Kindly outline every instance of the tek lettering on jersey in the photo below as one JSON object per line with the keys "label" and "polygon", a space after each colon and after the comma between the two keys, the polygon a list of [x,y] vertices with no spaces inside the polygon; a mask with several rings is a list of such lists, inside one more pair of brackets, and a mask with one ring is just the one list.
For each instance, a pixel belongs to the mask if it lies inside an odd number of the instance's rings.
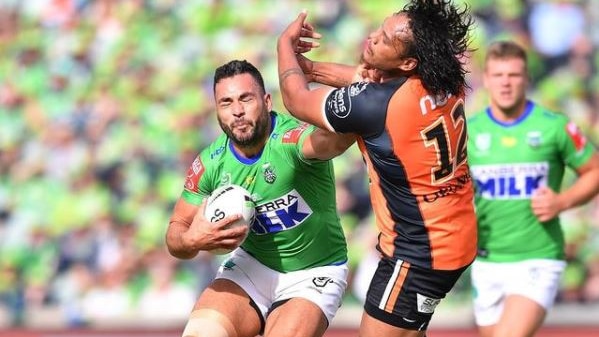
{"label": "tek lettering on jersey", "polygon": [[287,194],[277,199],[262,203],[256,206],[256,220],[251,229],[257,234],[263,234],[274,233],[290,229],[299,225],[313,213],[308,204],[295,189]]}
{"label": "tek lettering on jersey", "polygon": [[540,162],[536,163],[498,164],[472,166],[471,169],[476,181],[477,192],[482,198],[489,199],[516,200],[517,199],[530,199],[536,190],[542,186],[547,186],[549,163],[545,162]]}

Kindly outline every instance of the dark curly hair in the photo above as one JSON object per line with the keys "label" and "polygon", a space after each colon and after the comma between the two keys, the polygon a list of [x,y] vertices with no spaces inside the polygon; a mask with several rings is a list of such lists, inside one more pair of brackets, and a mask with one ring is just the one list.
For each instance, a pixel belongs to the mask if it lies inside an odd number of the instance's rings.
{"label": "dark curly hair", "polygon": [[464,67],[465,63],[464,59],[465,53],[469,50],[470,34],[474,21],[469,12],[470,8],[466,5],[461,10],[452,4],[452,0],[414,0],[403,8],[398,14],[406,14],[409,19],[409,24],[414,39],[408,43],[408,55],[417,59],[418,63],[415,73],[419,75],[426,90],[434,95],[445,96],[449,94],[456,95],[463,93],[465,88],[469,88],[465,76],[468,72]]}

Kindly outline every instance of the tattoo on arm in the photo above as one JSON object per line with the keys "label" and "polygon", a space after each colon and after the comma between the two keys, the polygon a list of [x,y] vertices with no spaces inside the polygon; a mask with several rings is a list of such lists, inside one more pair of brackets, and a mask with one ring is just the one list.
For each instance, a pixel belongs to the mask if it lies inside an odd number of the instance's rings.
{"label": "tattoo on arm", "polygon": [[280,82],[284,82],[289,76],[296,75],[304,75],[303,71],[299,68],[291,68],[284,71],[280,74],[279,79]]}

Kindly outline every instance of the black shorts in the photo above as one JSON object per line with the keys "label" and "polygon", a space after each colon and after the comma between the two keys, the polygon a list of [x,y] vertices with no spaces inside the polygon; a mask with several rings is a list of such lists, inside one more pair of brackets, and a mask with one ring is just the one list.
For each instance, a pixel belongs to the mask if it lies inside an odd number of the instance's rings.
{"label": "black shorts", "polygon": [[451,289],[468,266],[452,271],[426,269],[411,265],[401,260],[396,261],[383,256],[379,263],[368,290],[364,307],[365,311],[372,317],[388,324],[404,329],[421,331],[426,330],[431,319],[435,308]]}

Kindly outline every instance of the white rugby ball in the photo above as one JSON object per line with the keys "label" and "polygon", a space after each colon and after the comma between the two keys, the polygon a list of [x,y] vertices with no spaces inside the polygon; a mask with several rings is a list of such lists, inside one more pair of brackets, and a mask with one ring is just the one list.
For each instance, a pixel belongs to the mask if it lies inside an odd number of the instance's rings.
{"label": "white rugby ball", "polygon": [[[230,224],[226,228],[241,226],[250,226],[254,221],[256,213],[254,203],[249,192],[244,188],[238,185],[227,185],[218,188],[208,197],[204,213],[204,215],[209,221],[214,222],[218,221],[230,215],[241,214],[241,218]],[[220,255],[226,254],[232,251],[228,249],[220,248],[209,251],[215,254]]]}

